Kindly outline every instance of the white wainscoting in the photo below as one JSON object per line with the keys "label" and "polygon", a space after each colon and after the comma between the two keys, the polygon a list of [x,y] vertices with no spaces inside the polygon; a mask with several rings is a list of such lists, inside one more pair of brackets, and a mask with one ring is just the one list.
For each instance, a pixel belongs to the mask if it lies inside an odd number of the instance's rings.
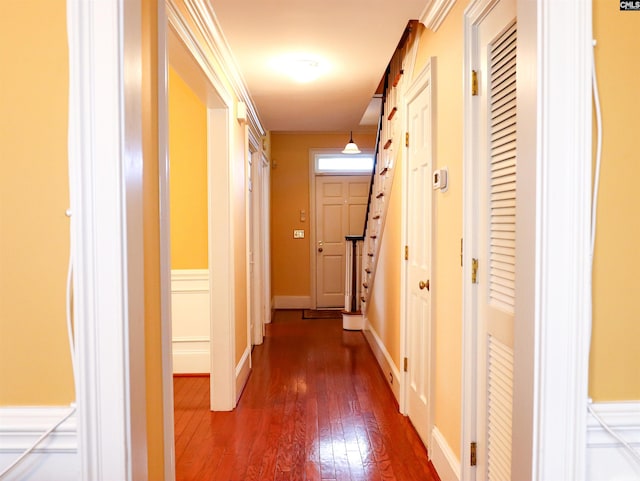
{"label": "white wainscoting", "polygon": [[[30,454],[5,477],[2,481],[75,481],[80,479],[80,468],[77,437],[76,414],[74,413],[48,437]],[[40,437],[44,433],[70,412],[70,407],[1,407],[0,412],[0,473],[4,470]]]}
{"label": "white wainscoting", "polygon": [[171,290],[172,296],[172,333],[173,373],[178,374],[193,374],[210,373],[210,317],[209,282],[207,269],[199,269],[195,270],[172,270]]}
{"label": "white wainscoting", "polygon": [[[636,459],[614,438],[608,433],[589,412],[587,424],[586,472],[588,481],[603,481],[607,480],[624,481],[636,481],[640,479],[640,462]],[[640,454],[640,401],[595,403],[591,406],[598,416],[617,434],[628,443]]]}
{"label": "white wainscoting", "polygon": [[431,435],[431,448],[429,453],[429,457],[441,481],[460,481],[461,476],[460,471],[461,471],[460,462],[454,453],[447,441],[438,428],[434,426]]}
{"label": "white wainscoting", "polygon": [[363,332],[386,379],[398,403],[400,403],[400,374],[384,344],[369,322],[368,318],[365,317],[365,327]]}

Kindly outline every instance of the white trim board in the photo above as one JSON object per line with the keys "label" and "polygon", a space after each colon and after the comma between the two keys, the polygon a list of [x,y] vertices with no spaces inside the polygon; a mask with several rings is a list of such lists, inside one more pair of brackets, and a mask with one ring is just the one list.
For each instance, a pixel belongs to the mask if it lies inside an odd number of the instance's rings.
{"label": "white trim board", "polygon": [[459,459],[455,455],[445,438],[436,426],[434,426],[431,433],[431,448],[429,452],[429,458],[433,465],[441,481],[460,481],[461,464]]}
{"label": "white trim board", "polygon": [[192,270],[175,270],[171,271],[172,340],[173,374],[211,373],[210,344],[210,316],[209,271],[205,269],[194,269]]}
{"label": "white trim board", "polygon": [[365,315],[365,326],[363,333],[381,369],[383,374],[389,385],[398,403],[400,399],[401,385],[401,376],[399,371],[380,337],[371,325],[367,317]]}
{"label": "white trim board", "polygon": [[67,27],[69,51],[69,187],[71,211],[71,250],[74,261],[73,300],[77,354],[78,449],[80,460],[80,479],[101,480],[144,481],[148,479],[145,373],[143,217],[143,168],[141,118],[141,78],[139,74],[141,43],[141,6],[139,0],[106,2],[79,0],[67,3]]}
{"label": "white trim board", "polygon": [[[591,481],[599,481],[607,479],[614,479],[618,481],[632,481],[640,479],[640,465],[625,448],[605,430],[595,418],[589,412],[587,422],[586,467],[586,480]],[[640,401],[595,403],[591,407],[601,419],[618,435],[635,449],[640,455]]]}
{"label": "white trim board", "polygon": [[[63,423],[17,466],[4,477],[2,481],[33,481],[45,479],[49,481],[66,481],[72,479],[80,479],[80,461],[78,453],[77,418],[75,412]],[[44,433],[70,412],[71,407],[1,407],[0,412],[0,472],[12,463]]]}
{"label": "white trim board", "polygon": [[251,370],[251,348],[247,347],[235,370],[236,384],[236,404],[239,400],[245,386],[248,380]]}

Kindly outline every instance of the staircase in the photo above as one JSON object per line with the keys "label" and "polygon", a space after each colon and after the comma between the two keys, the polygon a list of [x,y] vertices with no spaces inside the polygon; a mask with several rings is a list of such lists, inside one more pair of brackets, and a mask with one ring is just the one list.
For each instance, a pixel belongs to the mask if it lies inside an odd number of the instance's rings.
{"label": "staircase", "polygon": [[410,21],[386,71],[384,82],[383,98],[378,128],[374,168],[372,173],[368,204],[361,250],[362,254],[360,285],[359,308],[365,316],[373,288],[393,181],[397,156],[401,155],[406,141],[402,125],[403,119],[401,102],[404,98],[404,93],[410,81],[405,72],[410,73],[413,67],[408,65],[415,55],[408,55],[409,50],[415,47],[414,42],[417,22]]}

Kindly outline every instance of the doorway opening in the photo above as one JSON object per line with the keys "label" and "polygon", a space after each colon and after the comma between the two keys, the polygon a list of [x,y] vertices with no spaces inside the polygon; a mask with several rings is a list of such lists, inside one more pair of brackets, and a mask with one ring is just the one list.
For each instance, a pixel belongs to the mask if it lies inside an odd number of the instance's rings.
{"label": "doorway opening", "polygon": [[[218,78],[204,68],[201,59],[197,59],[188,47],[187,33],[178,29],[170,21],[167,27],[167,42],[168,62],[205,106],[206,110],[206,172],[207,206],[206,213],[207,247],[207,264],[203,271],[204,279],[198,279],[204,287],[200,287],[204,298],[199,305],[205,325],[195,327],[197,335],[184,337],[199,342],[194,354],[204,350],[209,362],[205,374],[210,372],[210,406],[212,410],[228,410],[234,408],[236,395],[235,350],[234,338],[235,328],[234,304],[229,300],[234,299],[234,286],[229,281],[233,269],[232,220],[229,214],[231,202],[231,182],[230,153],[231,113],[234,104],[232,96],[225,89]],[[176,290],[172,288],[173,313],[180,303],[175,301]],[[174,339],[172,343],[175,351],[175,346],[186,339]],[[174,325],[173,332],[180,332],[181,328]]]}
{"label": "doorway opening", "polygon": [[310,214],[310,265],[311,309],[344,307],[345,291],[345,235],[362,235],[363,231],[374,157],[373,152],[365,152],[357,155],[343,154],[337,149],[312,149],[309,156]]}

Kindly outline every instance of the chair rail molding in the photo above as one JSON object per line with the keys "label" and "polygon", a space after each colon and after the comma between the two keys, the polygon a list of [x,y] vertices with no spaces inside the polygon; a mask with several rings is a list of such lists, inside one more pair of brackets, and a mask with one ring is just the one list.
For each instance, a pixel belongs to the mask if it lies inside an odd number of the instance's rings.
{"label": "chair rail molding", "polygon": [[[2,479],[6,481],[35,481],[39,479],[45,479],[52,481],[65,481],[71,479],[80,479],[80,461],[78,453],[77,413],[73,413],[33,450],[34,451],[25,458]],[[44,433],[70,413],[73,408],[68,406],[31,406],[27,407],[0,407],[0,471],[9,466]]]}

